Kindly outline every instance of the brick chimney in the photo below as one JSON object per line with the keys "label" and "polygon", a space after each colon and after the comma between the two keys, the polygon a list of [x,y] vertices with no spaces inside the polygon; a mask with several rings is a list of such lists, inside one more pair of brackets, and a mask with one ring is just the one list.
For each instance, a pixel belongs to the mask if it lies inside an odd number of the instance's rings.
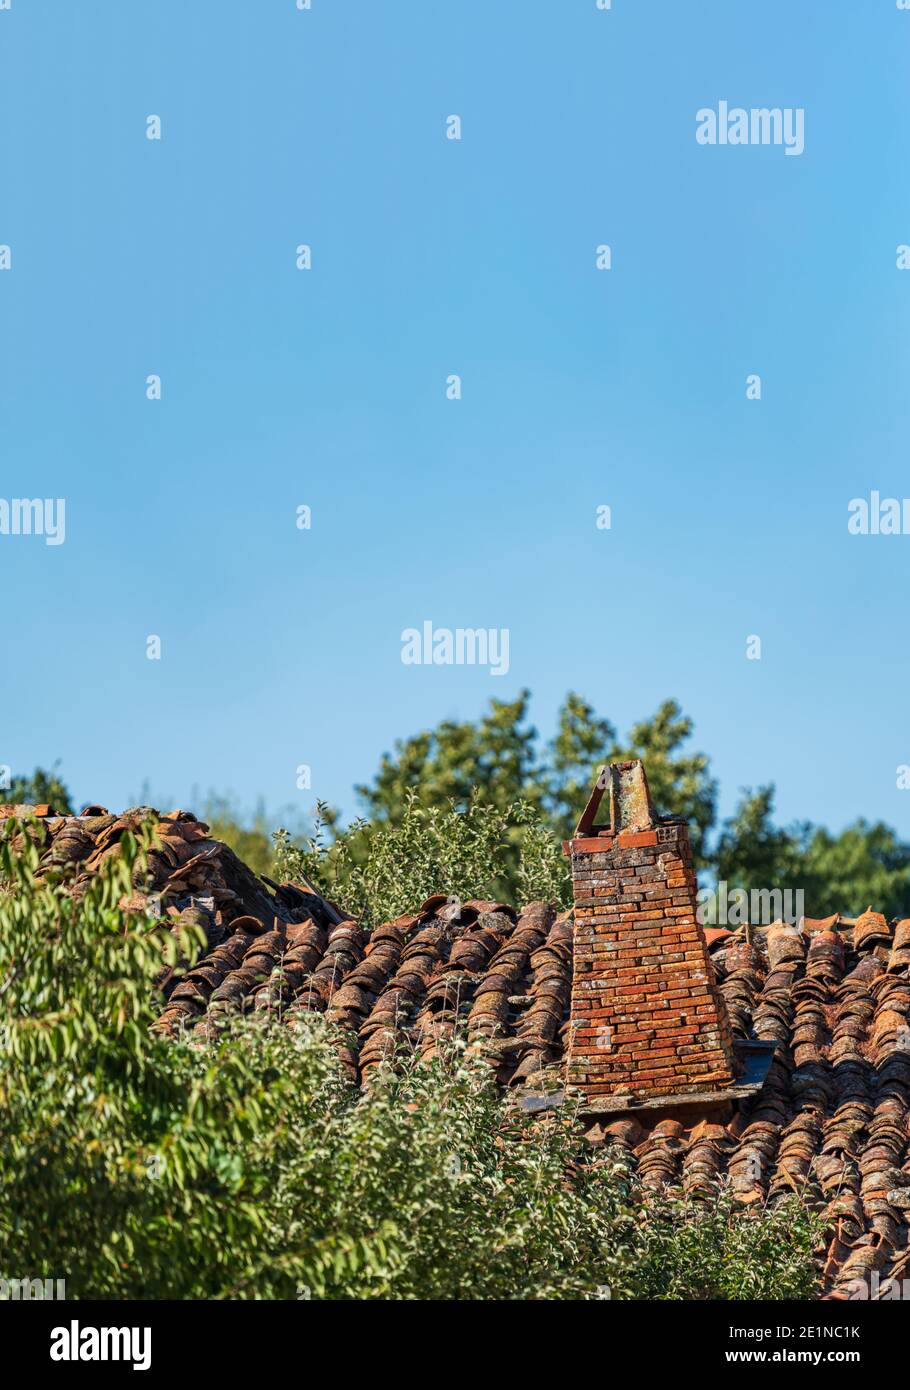
{"label": "brick chimney", "polygon": [[[656,818],[641,761],[615,763],[603,768],[573,837],[562,846],[571,857],[575,908],[575,942],[567,1089],[594,1111],[602,1100],[611,1111],[627,1098],[635,1103],[714,1093],[734,1083],[736,1075],[731,1029],[724,1002],[717,988],[702,928],[696,918],[696,887],[687,824],[682,818]],[[595,816],[605,792],[609,793],[609,823],[595,826]]]}

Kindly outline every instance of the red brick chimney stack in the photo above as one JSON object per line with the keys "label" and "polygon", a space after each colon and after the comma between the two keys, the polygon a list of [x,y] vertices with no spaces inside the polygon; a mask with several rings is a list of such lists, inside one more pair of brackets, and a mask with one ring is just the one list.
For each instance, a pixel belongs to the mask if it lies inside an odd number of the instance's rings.
{"label": "red brick chimney stack", "polygon": [[[648,1101],[719,1091],[735,1082],[736,1071],[730,1023],[715,981],[704,935],[696,916],[696,885],[687,825],[682,818],[657,818],[654,813],[642,762],[615,763],[603,768],[573,837],[563,848],[571,856],[575,909],[575,944],[567,1089],[595,1111],[599,1102]],[[595,826],[595,816],[605,792],[609,792],[609,823]]]}

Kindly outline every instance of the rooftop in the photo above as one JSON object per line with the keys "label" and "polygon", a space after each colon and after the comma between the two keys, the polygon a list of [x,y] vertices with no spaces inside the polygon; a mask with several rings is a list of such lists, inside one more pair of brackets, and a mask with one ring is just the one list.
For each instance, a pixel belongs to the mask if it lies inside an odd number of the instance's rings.
{"label": "rooftop", "polygon": [[[208,950],[188,975],[164,977],[160,1031],[201,1041],[232,1011],[267,1011],[289,1025],[303,1012],[323,1012],[345,1030],[344,1063],[361,1084],[402,1044],[428,1057],[456,1031],[488,1059],[503,1087],[529,1107],[561,1104],[573,963],[573,917],[541,902],[516,910],[507,904],[437,896],[369,933],[306,884],[275,884],[258,878],[188,812],[161,817],[151,860],[152,880],[123,905],[138,909],[155,893],[157,909],[175,919],[198,921],[207,931]],[[695,1197],[725,1175],[744,1206],[791,1192],[806,1194],[829,1218],[830,1241],[824,1260],[825,1288],[837,1297],[851,1280],[877,1270],[882,1277],[910,1275],[910,919],[891,924],[871,909],[855,920],[838,918],[706,933],[713,965],[737,1040],[761,1040],[777,1048],[765,1085],[727,1124],[706,1119],[649,1121],[646,1114],[588,1120],[590,1141],[626,1147],[646,1188],[668,1183]],[[42,870],[70,865],[70,892],[80,892],[123,835],[155,812],[139,807],[118,817],[93,807],[82,816],[55,817],[51,808],[0,807],[0,817],[37,811],[43,824]]]}

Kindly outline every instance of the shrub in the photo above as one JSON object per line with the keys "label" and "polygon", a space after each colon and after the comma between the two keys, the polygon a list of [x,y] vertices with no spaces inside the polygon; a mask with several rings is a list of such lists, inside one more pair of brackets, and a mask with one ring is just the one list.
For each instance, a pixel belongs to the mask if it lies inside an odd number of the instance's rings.
{"label": "shrub", "polygon": [[644,1207],[645,1252],[635,1278],[636,1296],[649,1299],[749,1300],[762,1299],[808,1299],[816,1292],[818,1282],[814,1256],[824,1237],[824,1222],[795,1195],[754,1208],[737,1207],[728,1184],[722,1184],[712,1201],[692,1202],[666,1195],[651,1199]]}
{"label": "shrub", "polygon": [[326,807],[318,806],[315,833],[301,849],[285,830],[276,834],[276,874],[291,881],[303,876],[367,925],[375,925],[417,908],[431,894],[442,892],[464,899],[475,897],[502,899],[520,905],[539,899],[565,906],[570,898],[570,879],[567,860],[533,804],[519,801],[503,810],[487,802],[472,802],[466,810],[422,805],[415,793],[407,794],[401,818],[394,823],[357,821],[327,845],[323,838]]}

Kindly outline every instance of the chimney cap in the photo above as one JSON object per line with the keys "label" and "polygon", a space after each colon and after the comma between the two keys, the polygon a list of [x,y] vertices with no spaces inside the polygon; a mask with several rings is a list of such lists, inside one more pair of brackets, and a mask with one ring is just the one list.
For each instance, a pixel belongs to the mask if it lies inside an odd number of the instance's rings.
{"label": "chimney cap", "polygon": [[[652,828],[656,822],[643,761],[637,759],[601,765],[593,791],[575,829],[575,837],[584,837],[606,829],[612,833],[640,831]],[[609,825],[595,825],[594,821],[605,791],[609,791]]]}

